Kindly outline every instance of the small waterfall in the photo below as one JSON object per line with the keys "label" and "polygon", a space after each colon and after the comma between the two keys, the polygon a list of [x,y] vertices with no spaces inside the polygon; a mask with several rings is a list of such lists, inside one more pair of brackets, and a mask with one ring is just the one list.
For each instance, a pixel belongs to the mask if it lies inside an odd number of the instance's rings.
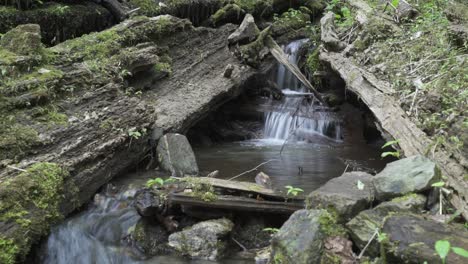
{"label": "small waterfall", "polygon": [[140,217],[134,209],[130,202],[129,197],[133,195],[125,193],[114,196],[108,196],[97,194],[94,200],[92,207],[84,212],[68,220],[59,226],[53,229],[48,239],[46,247],[46,254],[41,258],[41,263],[48,264],[66,264],[71,263],[80,264],[97,263],[101,264],[124,263],[141,263],[131,258],[132,253],[129,248],[124,245],[123,238],[127,236],[130,229],[136,224]]}
{"label": "small waterfall", "polygon": [[[281,64],[278,64],[276,76],[276,83],[285,96],[279,104],[273,100],[269,101],[273,110],[265,114],[264,139],[284,140],[307,141],[316,136],[326,137],[338,141],[342,139],[341,127],[339,122],[335,120],[326,112],[317,112],[312,93],[307,92],[305,88],[295,76]],[[309,40],[305,39],[294,41],[283,47],[284,52],[286,53],[290,62],[297,65],[299,60],[299,49]]]}

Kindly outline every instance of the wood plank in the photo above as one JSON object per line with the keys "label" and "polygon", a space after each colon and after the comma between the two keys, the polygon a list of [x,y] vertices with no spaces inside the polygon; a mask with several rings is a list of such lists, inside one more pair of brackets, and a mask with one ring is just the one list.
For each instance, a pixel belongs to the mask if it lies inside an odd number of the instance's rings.
{"label": "wood plank", "polygon": [[173,204],[202,207],[209,208],[224,209],[238,211],[258,212],[267,213],[275,213],[290,214],[296,211],[304,208],[304,202],[278,202],[258,200],[250,198],[227,195],[218,195],[216,200],[208,202],[200,199],[191,195],[191,193],[171,193],[169,196],[169,202]]}

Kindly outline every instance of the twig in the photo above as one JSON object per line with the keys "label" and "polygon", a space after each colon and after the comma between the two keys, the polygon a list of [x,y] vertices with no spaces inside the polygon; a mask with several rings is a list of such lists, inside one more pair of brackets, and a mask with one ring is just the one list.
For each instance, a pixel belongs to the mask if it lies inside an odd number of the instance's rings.
{"label": "twig", "polygon": [[342,174],[346,173],[347,170],[349,166],[349,164],[347,164],[345,169]]}
{"label": "twig", "polygon": [[416,85],[416,90],[413,97],[411,105],[409,111],[409,115],[411,115],[415,102],[419,89],[418,85],[417,87]]}
{"label": "twig", "polygon": [[7,167],[13,169],[23,172],[27,172],[28,171],[14,166],[8,165],[6,165]]}
{"label": "twig", "polygon": [[247,251],[249,250],[238,241],[233,237],[230,238],[235,242],[235,243],[241,247],[243,251]]}
{"label": "twig", "polygon": [[358,259],[362,258],[363,255],[368,247],[377,235],[378,233],[378,228],[376,228],[374,233],[368,242],[360,253],[357,258]]}
{"label": "twig", "polygon": [[260,164],[252,169],[241,173],[237,175],[232,177],[233,178],[228,179],[228,181],[232,180],[246,174],[256,170],[260,167],[272,161],[277,161],[277,159],[271,159],[267,161]]}

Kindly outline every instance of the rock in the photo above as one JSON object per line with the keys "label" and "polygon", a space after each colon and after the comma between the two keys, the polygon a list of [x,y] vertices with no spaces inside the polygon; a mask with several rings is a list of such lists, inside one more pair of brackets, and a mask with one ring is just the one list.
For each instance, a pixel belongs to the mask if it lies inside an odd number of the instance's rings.
{"label": "rock", "polygon": [[187,139],[184,135],[171,133],[163,136],[160,140],[157,148],[157,152],[161,168],[167,171],[172,173],[173,176],[183,177],[185,175],[198,175],[198,167],[194,153]]}
{"label": "rock", "polygon": [[214,220],[210,220],[198,223],[180,232],[169,235],[169,246],[170,246],[182,254],[195,259],[215,260],[220,258],[223,254],[227,245],[223,240],[229,233],[232,229],[234,225],[231,221],[225,218]]}
{"label": "rock", "polygon": [[262,249],[258,251],[255,257],[255,264],[266,264],[270,263],[271,255],[271,247],[269,246],[267,247]]}
{"label": "rock", "polygon": [[255,182],[260,185],[264,186],[266,188],[270,188],[272,187],[272,183],[270,177],[266,174],[262,172],[261,172],[257,174],[255,178]]}
{"label": "rock", "polygon": [[238,29],[229,36],[228,39],[229,44],[233,44],[237,43],[244,44],[250,43],[256,39],[260,32],[260,31],[255,23],[254,17],[250,14],[246,14],[241,24]]}
{"label": "rock", "polygon": [[20,25],[13,29],[7,32],[0,40],[0,46],[11,52],[15,53],[19,55],[37,55],[43,47],[41,40],[41,35],[40,26],[36,24],[26,24],[24,25]]}
{"label": "rock", "polygon": [[334,21],[335,17],[335,15],[333,12],[329,12],[323,16],[320,21],[321,27],[321,39],[325,46],[325,47],[331,51],[339,51],[344,49],[346,45],[342,42],[339,39],[335,31]]}
{"label": "rock", "polygon": [[372,180],[373,176],[364,172],[348,172],[339,177],[333,179],[327,182],[325,185],[314,191],[307,198],[308,205],[312,208],[324,208],[322,209],[332,208],[332,210],[336,211],[341,220],[347,221],[356,215],[361,211],[367,209],[370,205],[374,195],[374,191],[372,185]]}
{"label": "rock", "polygon": [[220,171],[216,170],[211,172],[207,175],[207,177],[212,178],[217,178],[215,177],[219,176],[219,172]]}
{"label": "rock", "polygon": [[222,8],[212,15],[210,19],[211,19],[212,23],[214,26],[218,26],[227,23],[238,23],[238,22],[242,17],[245,13],[245,11],[236,4],[227,4]]}
{"label": "rock", "polygon": [[354,254],[352,248],[353,243],[348,239],[344,237],[340,236],[334,236],[332,237],[328,237],[324,242],[324,246],[325,250],[320,263],[330,263],[351,264],[356,264],[356,259]]}
{"label": "rock", "polygon": [[156,223],[144,218],[140,219],[136,225],[131,237],[137,247],[146,254],[152,256],[166,254],[171,250],[167,245],[168,233],[162,226]]}
{"label": "rock", "polygon": [[[373,235],[376,229],[381,227],[385,218],[391,213],[409,212],[418,213],[422,211],[426,202],[426,197],[423,195],[415,194],[411,194],[406,196],[396,198],[391,201],[382,203],[375,208],[363,211],[346,224],[346,226],[352,239],[357,247],[362,250],[371,238]],[[373,241],[366,251],[366,255],[377,257],[379,254],[379,246],[377,242]]]}
{"label": "rock", "polygon": [[[434,248],[436,241],[441,240],[445,240],[449,241],[452,247],[468,248],[468,231],[462,225],[456,224],[447,225],[426,219],[420,216],[409,214],[397,214],[387,218],[383,226],[382,232],[386,233],[389,240],[389,248],[386,247],[388,263],[421,263],[425,262],[430,263],[440,263],[440,259],[437,255]],[[460,264],[465,263],[467,259],[450,251],[446,259],[446,263],[455,264]]]}
{"label": "rock", "polygon": [[262,59],[269,53],[269,49],[265,46],[265,42],[270,38],[271,27],[268,27],[261,31],[258,37],[254,42],[244,45],[240,47],[240,55],[243,62],[253,67],[254,68],[258,68]]}
{"label": "rock", "polygon": [[386,166],[383,170],[374,177],[374,184],[376,191],[376,195],[379,200],[384,200],[414,192],[420,192],[432,188],[431,185],[439,180],[441,176],[441,172],[434,162],[422,156],[417,155],[399,160],[388,164]]}
{"label": "rock", "polygon": [[234,70],[234,66],[230,64],[228,64],[225,69],[224,72],[223,76],[226,78],[230,78]]}
{"label": "rock", "polygon": [[244,223],[237,223],[232,233],[232,237],[236,239],[242,245],[249,250],[263,248],[268,246],[271,238],[270,233],[263,230],[267,227],[263,221],[257,218],[253,218]]}
{"label": "rock", "polygon": [[333,227],[327,226],[330,215],[326,210],[307,210],[303,209],[295,212],[283,225],[279,231],[273,236],[271,244],[272,248],[271,258],[277,263],[294,263],[298,264],[319,263],[323,252],[323,241],[329,234],[330,228],[335,228]]}
{"label": "rock", "polygon": [[146,217],[154,216],[159,213],[163,212],[162,203],[160,203],[159,197],[155,192],[150,189],[146,188],[139,190],[135,193],[134,200],[135,201],[134,205],[137,211],[141,216]]}

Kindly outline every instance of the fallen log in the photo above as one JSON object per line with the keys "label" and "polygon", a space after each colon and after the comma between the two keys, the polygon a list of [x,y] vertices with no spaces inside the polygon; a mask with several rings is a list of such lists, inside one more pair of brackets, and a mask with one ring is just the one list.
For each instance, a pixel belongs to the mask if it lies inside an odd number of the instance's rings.
{"label": "fallen log", "polygon": [[270,37],[268,37],[265,42],[270,52],[277,61],[283,65],[292,73],[296,76],[301,83],[305,85],[307,89],[311,91],[318,100],[323,104],[325,104],[323,99],[320,94],[312,85],[296,65],[289,62],[286,55],[278,44]]}
{"label": "fallen log", "polygon": [[[354,64],[351,59],[346,57],[340,53],[328,52],[321,50],[319,57],[321,61],[330,66],[346,83],[346,88],[354,93],[367,105],[378,121],[381,127],[382,132],[386,133],[399,140],[399,145],[403,151],[405,156],[419,155],[417,154],[425,155],[434,144],[430,138],[419,128],[414,124],[406,114],[392,95],[394,92],[389,83],[379,80],[372,74]],[[436,162],[441,169],[443,174],[447,176],[448,182],[454,193],[451,198],[451,202],[468,220],[468,182],[463,178],[466,173],[465,168],[460,164],[444,150],[439,148],[428,157]]]}
{"label": "fallen log", "polygon": [[177,205],[194,206],[215,209],[222,209],[238,211],[269,213],[291,214],[296,211],[304,208],[304,202],[297,201],[285,202],[271,201],[259,200],[251,198],[242,197],[230,195],[218,195],[216,199],[212,201],[205,201],[195,196],[191,193],[184,193],[171,193],[168,198],[169,202],[173,205]]}

